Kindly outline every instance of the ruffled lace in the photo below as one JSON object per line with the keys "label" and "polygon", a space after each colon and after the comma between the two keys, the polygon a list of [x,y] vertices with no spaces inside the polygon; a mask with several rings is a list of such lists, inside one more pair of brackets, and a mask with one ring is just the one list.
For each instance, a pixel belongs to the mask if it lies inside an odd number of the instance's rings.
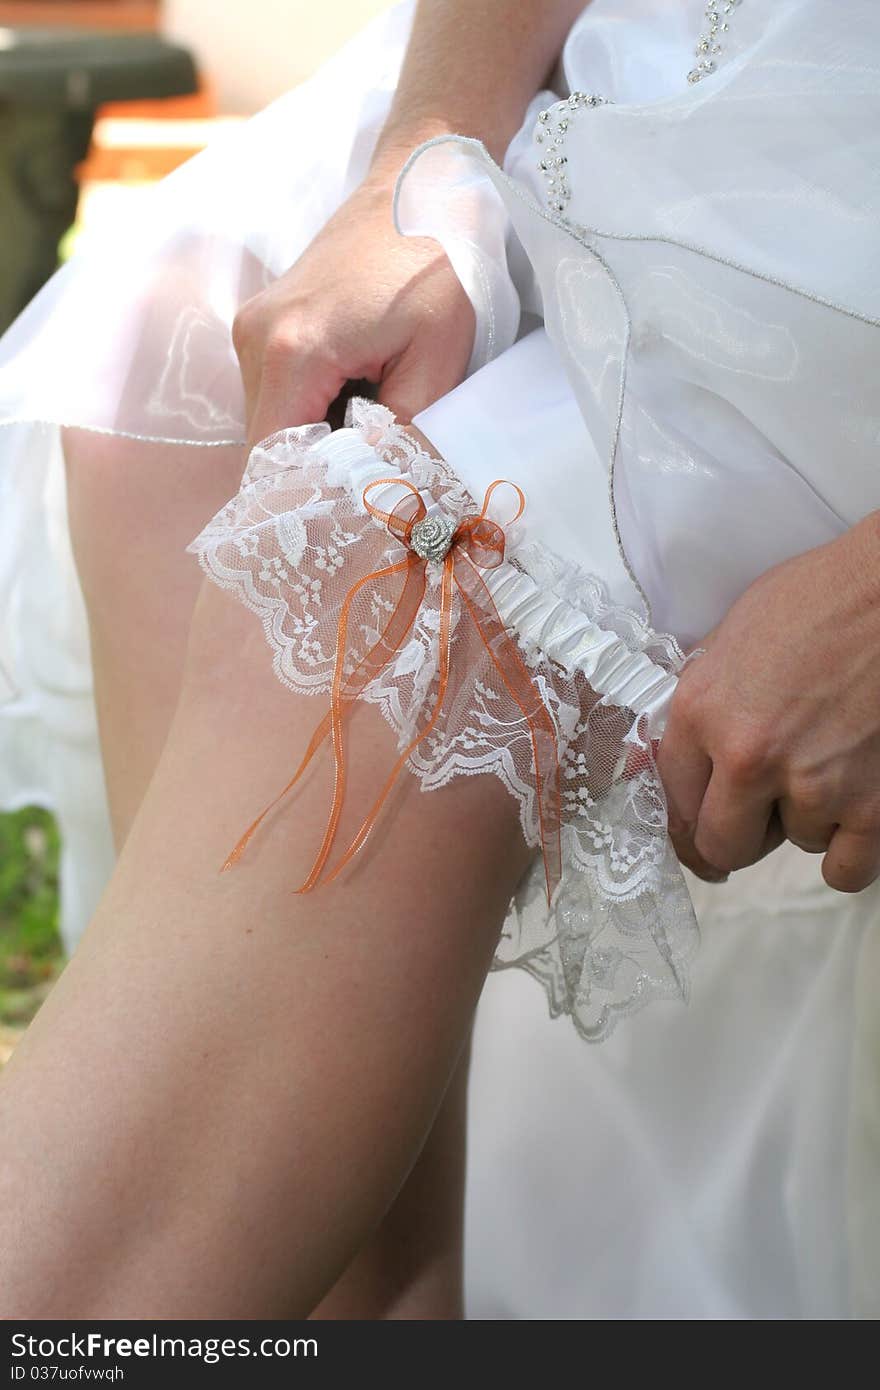
{"label": "ruffled lace", "polygon": [[[698,938],[690,900],[666,831],[666,807],[652,752],[684,657],[673,639],[653,632],[639,615],[611,604],[601,579],[577,569],[528,536],[528,508],[522,521],[506,528],[504,560],[481,574],[553,720],[562,775],[562,876],[548,905],[540,854],[516,889],[497,949],[494,968],[522,965],[544,983],[552,1014],[569,1013],[584,1038],[603,1038],[620,1016],[657,997],[687,996],[687,964]],[[366,511],[361,493],[374,479],[403,477],[419,489],[431,515],[442,513],[457,520],[480,509],[446,462],[425,454],[385,407],[361,400],[351,402],[345,430],[320,424],[281,431],[252,450],[240,490],[190,545],[211,580],[235,593],[262,621],[279,679],[297,692],[330,695],[340,606],[350,587],[367,574],[404,558],[403,543]],[[536,849],[542,840],[530,728],[456,597],[453,604],[452,679],[434,725],[406,762],[425,790],[443,786],[456,776],[493,772],[515,799],[525,842]],[[435,712],[438,676],[439,568],[428,564],[426,591],[406,641],[359,697],[379,707],[403,750]],[[366,585],[350,619],[352,667],[377,640],[388,612]],[[389,510],[403,490],[393,481],[373,491],[372,501]]]}

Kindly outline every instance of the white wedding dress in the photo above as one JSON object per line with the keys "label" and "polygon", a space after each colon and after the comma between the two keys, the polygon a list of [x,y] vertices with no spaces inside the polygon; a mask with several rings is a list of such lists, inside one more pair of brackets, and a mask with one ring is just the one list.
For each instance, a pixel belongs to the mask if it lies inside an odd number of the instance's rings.
{"label": "white wedding dress", "polygon": [[[621,725],[570,734],[569,750],[604,750],[608,785],[575,781],[588,810],[564,823],[566,886],[548,914],[537,870],[512,905],[496,965],[526,965],[579,1030],[549,1019],[540,993],[519,969],[490,976],[479,1013],[473,1067],[468,1199],[468,1303],[471,1317],[836,1318],[880,1313],[880,1068],[878,891],[847,899],[823,887],[817,862],[787,847],[718,890],[689,881],[702,936],[699,951],[685,881],[665,850],[665,822],[649,768],[632,773],[626,758],[661,731],[682,656],[768,566],[837,535],[879,504],[876,376],[880,290],[870,272],[880,204],[880,22],[870,2],[594,0],[571,31],[551,90],[536,96],[499,169],[475,141],[445,137],[415,151],[397,189],[400,230],[440,238],[476,308],[477,330],[467,380],[416,418],[455,476],[410,474],[457,511],[456,479],[476,502],[496,476],[523,486],[528,508],[491,583],[498,607],[562,723],[574,697],[559,669],[581,675]],[[178,450],[240,447],[244,405],[228,328],[238,304],[288,267],[363,173],[390,100],[412,16],[408,2],[376,21],[307,83],[164,182],[137,223],[108,233],[55,277],[0,344],[0,659],[8,688],[0,722],[0,802],[52,804],[65,831],[64,925],[75,939],[110,866],[84,622],[67,540],[59,425],[79,425]],[[242,493],[193,542],[206,571],[262,612],[281,677],[296,686],[308,677],[288,633],[270,619],[269,571],[281,553],[305,563],[307,502],[290,480],[308,478],[326,518],[343,514],[369,543],[377,539],[353,497],[376,472],[384,422],[365,406],[345,432],[286,432],[252,456]],[[382,693],[383,713],[407,730],[431,624]],[[524,829],[536,844],[535,796],[518,755],[492,737],[491,766],[520,800]],[[428,786],[474,763],[472,728],[448,725],[434,762],[418,768]],[[273,520],[273,549],[241,561],[255,501]]]}

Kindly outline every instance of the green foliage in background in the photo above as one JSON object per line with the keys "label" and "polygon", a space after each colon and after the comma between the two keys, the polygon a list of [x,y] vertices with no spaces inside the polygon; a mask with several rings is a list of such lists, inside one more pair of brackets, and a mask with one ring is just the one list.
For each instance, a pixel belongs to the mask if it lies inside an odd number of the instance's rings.
{"label": "green foliage in background", "polygon": [[39,1006],[63,963],[63,950],[58,931],[58,878],[60,845],[57,827],[52,816],[44,810],[32,807],[0,816],[0,1024],[19,1024],[27,1022]]}

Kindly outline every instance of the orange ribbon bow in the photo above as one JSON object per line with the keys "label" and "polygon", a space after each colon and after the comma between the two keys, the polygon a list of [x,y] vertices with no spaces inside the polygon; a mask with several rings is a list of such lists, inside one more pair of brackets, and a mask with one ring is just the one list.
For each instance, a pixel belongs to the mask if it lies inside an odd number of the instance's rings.
{"label": "orange ribbon bow", "polygon": [[[343,726],[347,706],[392,660],[408,635],[424,595],[428,560],[442,561],[439,645],[439,691],[433,712],[425,728],[399,755],[379,795],[344,854],[323,880],[330,883],[363,845],[394,782],[409,756],[430,732],[438,719],[449,680],[453,591],[456,586],[494,664],[529,725],[537,784],[539,817],[548,904],[561,875],[559,764],[555,729],[541,694],[500,618],[491,595],[476,566],[489,569],[501,563],[504,553],[504,531],[486,515],[493,490],[506,480],[497,479],[487,488],[481,513],[464,516],[455,528],[447,518],[427,518],[427,508],[417,488],[405,478],[374,479],[363,491],[363,503],[370,515],[384,523],[407,547],[406,559],[363,576],[349,588],[340,611],[330,709],[316,728],[301,763],[288,784],[249,827],[223,865],[225,871],[238,861],[261,822],[296,783],[330,730],[335,762],[335,789],[324,837],[308,877],[295,892],[306,893],[318,884],[329,855],[342,812],[345,790]],[[381,636],[348,675],[344,674],[348,623],[352,603],[361,589],[403,573],[403,587]],[[394,483],[409,491],[388,513],[375,508],[366,498],[371,489]],[[519,487],[512,483],[521,501],[513,522],[522,514],[526,501]]]}

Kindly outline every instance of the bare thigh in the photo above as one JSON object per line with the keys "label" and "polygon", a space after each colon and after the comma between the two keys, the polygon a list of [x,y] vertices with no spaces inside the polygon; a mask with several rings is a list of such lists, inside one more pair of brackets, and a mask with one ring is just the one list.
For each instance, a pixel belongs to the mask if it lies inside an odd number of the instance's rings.
{"label": "bare thigh", "polygon": [[[8,1227],[2,1249],[19,1251],[14,1268],[0,1267],[1,1311],[6,1316],[222,1317],[303,1316],[321,1300],[379,1226],[421,1153],[463,1048],[510,896],[530,861],[512,798],[492,776],[464,777],[426,796],[405,772],[381,829],[345,875],[309,895],[295,895],[314,854],[331,788],[331,767],[318,766],[291,807],[272,819],[237,870],[220,876],[217,869],[241,827],[276,789],[280,767],[300,756],[315,724],[315,702],[287,691],[276,679],[259,623],[231,597],[206,585],[195,607],[181,696],[166,743],[101,905],[76,954],[0,1081],[0,1123],[7,1138],[0,1161],[0,1205]],[[376,708],[361,704],[352,715],[353,791],[373,785],[396,745]]]}
{"label": "bare thigh", "polygon": [[[157,447],[70,430],[66,437],[70,517],[80,577],[88,601],[104,765],[116,844],[122,846],[159,758],[180,693],[183,664],[193,609],[201,581],[200,569],[184,548],[206,520],[237,488],[244,462],[242,450]],[[467,1056],[465,1051],[431,1135],[400,1196],[377,1231],[314,1315],[320,1317],[455,1317],[462,1313],[462,1237]]]}
{"label": "bare thigh", "polygon": [[196,560],[185,548],[206,522],[238,489],[245,462],[244,449],[151,445],[76,429],[64,432],[70,526],[75,558],[88,612],[102,753],[115,842],[121,848],[161,753],[178,699],[191,619],[202,576]]}

